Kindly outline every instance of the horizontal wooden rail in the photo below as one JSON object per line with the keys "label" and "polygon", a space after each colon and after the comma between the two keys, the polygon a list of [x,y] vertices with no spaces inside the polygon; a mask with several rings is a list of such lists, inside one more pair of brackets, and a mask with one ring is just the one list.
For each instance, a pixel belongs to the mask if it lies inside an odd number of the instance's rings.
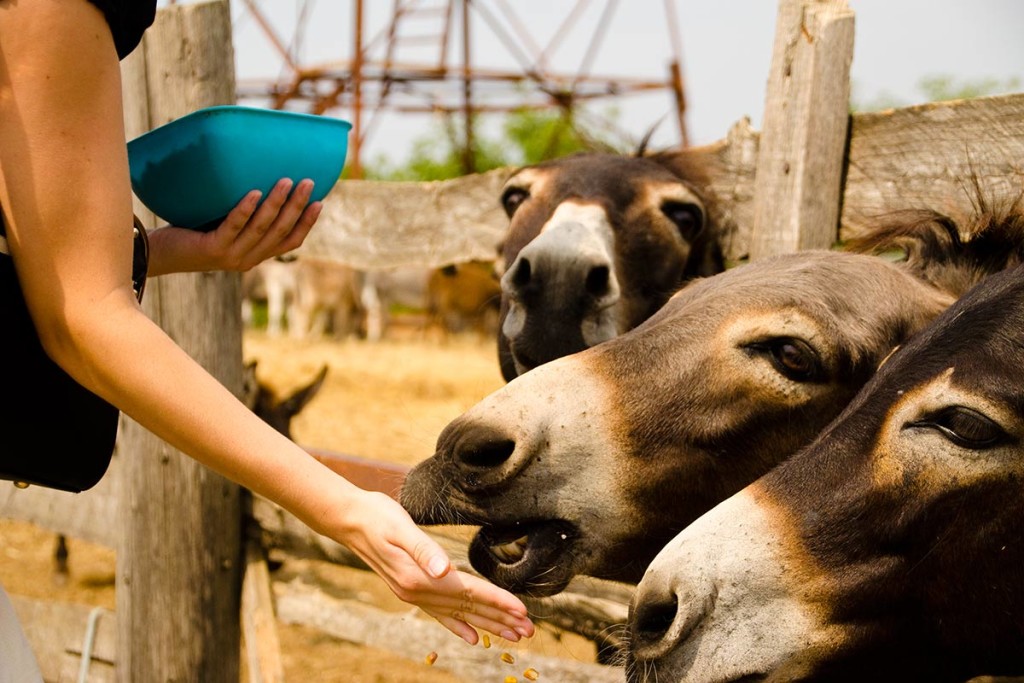
{"label": "horizontal wooden rail", "polygon": [[387,494],[397,500],[400,489],[410,468],[402,465],[350,455],[322,449],[307,448],[307,451],[322,463],[360,488]]}

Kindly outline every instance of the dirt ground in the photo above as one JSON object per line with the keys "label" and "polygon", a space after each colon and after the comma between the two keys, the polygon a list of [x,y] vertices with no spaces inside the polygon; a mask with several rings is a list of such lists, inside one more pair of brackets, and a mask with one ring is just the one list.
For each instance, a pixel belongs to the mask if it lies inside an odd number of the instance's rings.
{"label": "dirt ground", "polygon": [[[244,358],[258,360],[257,375],[267,384],[283,393],[309,381],[324,363],[329,369],[323,389],[293,422],[293,436],[302,445],[411,465],[431,455],[439,431],[450,421],[502,384],[494,342],[469,335],[440,340],[407,330],[375,344],[353,339],[344,341],[299,341],[269,338],[261,332],[248,332],[244,340]],[[114,551],[70,539],[70,576],[61,582],[53,571],[54,534],[27,524],[0,520],[0,582],[10,594],[114,608]],[[278,623],[287,681],[362,683],[470,683],[432,666],[338,640],[315,629]],[[408,607],[396,599],[378,578],[370,573],[307,560],[288,559],[274,573],[274,581],[300,580],[321,585],[327,592],[359,592],[379,608],[403,611]],[[578,637],[544,627],[532,641],[507,646],[519,652],[568,657],[581,661],[594,661],[592,644]]]}

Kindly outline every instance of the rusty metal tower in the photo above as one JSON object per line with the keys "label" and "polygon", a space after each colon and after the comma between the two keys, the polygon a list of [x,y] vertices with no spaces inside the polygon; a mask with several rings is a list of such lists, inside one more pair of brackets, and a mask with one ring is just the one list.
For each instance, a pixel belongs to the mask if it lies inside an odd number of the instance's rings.
{"label": "rusty metal tower", "polygon": [[[672,95],[681,145],[688,143],[685,119],[686,103],[682,73],[680,40],[674,0],[663,0],[663,17],[652,17],[652,26],[661,23],[667,31],[670,54],[666,56],[666,72],[662,78],[638,78],[592,74],[593,65],[613,24],[619,0],[573,0],[547,44],[539,45],[523,15],[523,5],[506,0],[393,0],[389,21],[374,36],[365,35],[365,0],[351,0],[352,54],[329,63],[303,64],[298,60],[315,0],[294,0],[297,17],[293,34],[287,42],[258,0],[241,0],[242,14],[251,14],[280,61],[280,75],[276,78],[238,81],[238,101],[321,114],[336,112],[353,121],[350,174],[354,177],[362,176],[361,151],[382,112],[439,113],[462,118],[464,169],[473,172],[473,116],[480,114],[555,107],[574,115],[581,104],[661,90]],[[586,13],[599,12],[596,25],[589,33],[584,54],[575,72],[558,72],[549,67],[550,59]],[[502,44],[518,68],[500,69],[476,66],[471,46],[480,39]],[[412,47],[418,51],[416,60],[404,57]]]}

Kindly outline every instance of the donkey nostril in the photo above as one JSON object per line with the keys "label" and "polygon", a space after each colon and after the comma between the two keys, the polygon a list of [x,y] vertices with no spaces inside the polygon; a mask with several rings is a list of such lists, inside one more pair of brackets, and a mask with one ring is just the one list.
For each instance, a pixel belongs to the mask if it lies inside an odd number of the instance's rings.
{"label": "donkey nostril", "polygon": [[634,636],[637,645],[654,645],[664,638],[675,620],[678,612],[678,601],[674,594],[661,601],[642,603],[638,605],[634,620]]}
{"label": "donkey nostril", "polygon": [[523,289],[530,283],[532,275],[532,267],[530,261],[525,258],[520,258],[512,274],[512,283],[516,289]]}
{"label": "donkey nostril", "polygon": [[602,297],[608,293],[609,287],[610,272],[608,266],[604,265],[594,266],[587,274],[585,285],[587,293],[596,298]]}
{"label": "donkey nostril", "polygon": [[506,439],[479,442],[463,443],[458,446],[456,454],[459,460],[467,465],[483,468],[491,468],[499,466],[510,458],[515,449],[515,441]]}

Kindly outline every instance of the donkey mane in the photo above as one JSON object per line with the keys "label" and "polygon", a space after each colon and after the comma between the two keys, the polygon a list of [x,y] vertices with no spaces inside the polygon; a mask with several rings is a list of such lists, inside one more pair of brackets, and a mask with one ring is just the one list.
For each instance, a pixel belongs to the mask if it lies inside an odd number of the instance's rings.
{"label": "donkey mane", "polygon": [[662,121],[666,117],[662,116],[653,124],[649,128],[645,133],[640,141],[634,154],[637,157],[644,157],[648,152],[648,148],[651,138]]}
{"label": "donkey mane", "polygon": [[975,209],[967,222],[959,223],[948,215],[930,209],[913,209],[891,213],[877,226],[847,243],[847,249],[856,252],[878,254],[895,251],[902,253],[902,262],[917,277],[957,297],[988,276],[1024,262],[1024,192],[999,204],[986,199],[978,192],[974,201]]}

